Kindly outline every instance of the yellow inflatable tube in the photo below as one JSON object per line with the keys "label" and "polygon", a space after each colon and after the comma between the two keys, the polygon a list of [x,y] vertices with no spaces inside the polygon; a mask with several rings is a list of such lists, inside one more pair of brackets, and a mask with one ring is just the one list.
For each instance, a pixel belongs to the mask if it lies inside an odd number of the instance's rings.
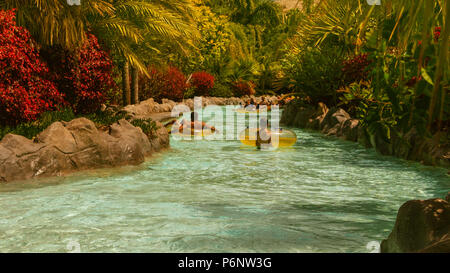
{"label": "yellow inflatable tube", "polygon": [[[270,130],[271,138],[271,142],[273,146],[278,147],[288,147],[294,145],[297,141],[297,136],[293,131],[285,129]],[[248,129],[248,128],[241,132],[239,138],[242,144],[252,146],[256,146],[256,137],[257,129]],[[278,146],[277,144],[278,141]]]}
{"label": "yellow inflatable tube", "polygon": [[200,136],[202,137],[209,136],[215,133],[215,131],[208,130],[204,130],[189,129],[185,130],[181,131],[183,132],[178,132],[173,135],[184,136]]}

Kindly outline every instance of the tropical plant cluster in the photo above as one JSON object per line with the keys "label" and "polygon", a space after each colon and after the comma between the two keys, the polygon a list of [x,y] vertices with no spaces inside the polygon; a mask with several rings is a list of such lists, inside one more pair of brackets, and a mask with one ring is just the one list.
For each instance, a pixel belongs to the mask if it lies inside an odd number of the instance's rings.
{"label": "tropical plant cluster", "polygon": [[449,18],[450,4],[444,0],[428,1],[417,0],[409,1],[381,1],[381,5],[369,5],[364,1],[338,0],[328,0],[315,3],[305,17],[294,38],[290,39],[292,48],[283,58],[283,74],[278,87],[295,92],[302,99],[308,98],[312,102],[322,101],[331,106],[343,107],[360,120],[365,132],[370,139],[380,139],[389,143],[392,138],[401,138],[412,130],[423,138],[430,139],[436,143],[449,144],[450,111],[449,86],[449,63],[448,59],[449,47],[450,22]]}
{"label": "tropical plant cluster", "polygon": [[38,119],[46,112],[69,107],[78,116],[97,112],[102,103],[127,105],[151,98],[158,100],[166,98],[178,101],[197,95],[222,97],[269,94],[294,94],[313,106],[319,102],[344,108],[360,120],[367,135],[385,140],[404,135],[413,128],[423,137],[448,142],[448,130],[450,126],[449,69],[448,59],[450,26],[448,17],[450,6],[446,0],[427,1],[421,0],[383,0],[380,5],[370,5],[364,0],[343,0],[301,1],[294,9],[284,9],[274,0],[83,0],[81,6],[70,6],[63,0],[5,0],[0,3],[0,110],[0,126],[15,126]]}

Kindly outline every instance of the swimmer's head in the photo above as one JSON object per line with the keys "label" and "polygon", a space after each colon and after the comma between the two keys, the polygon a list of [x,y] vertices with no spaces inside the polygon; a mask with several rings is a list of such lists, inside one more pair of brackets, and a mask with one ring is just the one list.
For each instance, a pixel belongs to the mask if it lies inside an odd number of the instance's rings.
{"label": "swimmer's head", "polygon": [[268,127],[268,123],[267,118],[263,117],[261,119],[260,117],[259,125],[261,129],[266,129]]}
{"label": "swimmer's head", "polygon": [[195,112],[191,112],[191,122],[194,122],[198,120],[198,113],[194,111]]}

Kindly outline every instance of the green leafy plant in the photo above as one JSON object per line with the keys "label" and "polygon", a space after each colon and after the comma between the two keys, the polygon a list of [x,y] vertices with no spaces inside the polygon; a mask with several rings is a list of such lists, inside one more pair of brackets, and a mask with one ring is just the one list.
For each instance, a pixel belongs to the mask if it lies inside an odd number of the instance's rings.
{"label": "green leafy plant", "polygon": [[54,122],[59,121],[69,121],[75,118],[75,114],[73,112],[70,108],[66,108],[58,111],[48,112],[43,113],[40,118],[32,122],[27,122],[16,125],[18,126],[12,127],[8,126],[0,127],[0,139],[2,139],[5,135],[10,133],[13,134],[21,135],[30,139],[34,138],[38,134],[48,127]]}
{"label": "green leafy plant", "polygon": [[150,119],[135,119],[130,123],[134,126],[141,128],[144,134],[145,134],[151,139],[157,138],[156,137],[156,132],[158,129],[158,127],[155,122]]}
{"label": "green leafy plant", "polygon": [[305,96],[309,98],[312,103],[324,102],[328,105],[335,105],[337,102],[337,89],[339,88],[342,74],[342,65],[343,57],[338,48],[333,47],[320,49],[309,48],[303,51],[290,53],[283,62],[283,76],[280,83],[278,83],[278,88],[288,90],[296,93],[300,96]]}

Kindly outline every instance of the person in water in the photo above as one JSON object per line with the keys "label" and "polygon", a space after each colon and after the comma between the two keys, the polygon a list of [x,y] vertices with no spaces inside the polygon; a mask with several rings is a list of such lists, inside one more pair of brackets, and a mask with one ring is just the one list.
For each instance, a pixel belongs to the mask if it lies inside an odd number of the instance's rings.
{"label": "person in water", "polygon": [[202,130],[209,129],[213,132],[217,131],[215,130],[217,129],[213,126],[211,126],[204,122],[200,122],[198,119],[198,113],[196,112],[191,112],[191,117],[190,121],[188,121],[185,119],[183,119],[179,127],[179,132],[182,133],[183,133],[184,129],[191,130],[191,131],[197,128],[201,128]]}
{"label": "person in water", "polygon": [[257,129],[256,144],[257,149],[261,149],[262,145],[271,145],[271,134],[269,130],[267,129],[268,123],[267,119],[263,117],[262,117],[259,122],[259,128]]}

